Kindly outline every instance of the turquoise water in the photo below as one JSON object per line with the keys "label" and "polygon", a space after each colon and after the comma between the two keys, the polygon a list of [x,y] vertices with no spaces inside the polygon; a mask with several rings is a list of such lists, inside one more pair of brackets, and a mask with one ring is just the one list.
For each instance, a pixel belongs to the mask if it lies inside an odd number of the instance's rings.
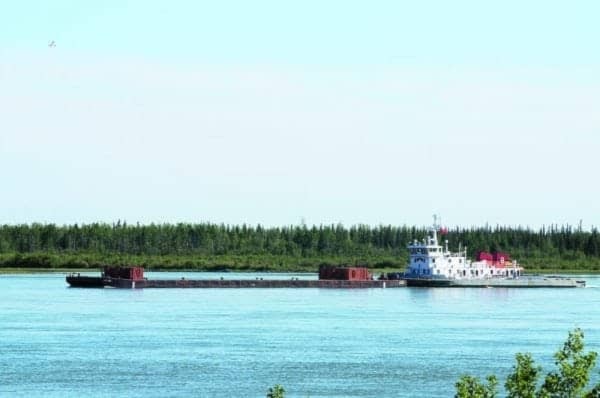
{"label": "turquoise water", "polygon": [[[175,396],[222,397],[264,397],[269,386],[283,383],[290,397],[452,397],[457,377],[467,372],[481,377],[494,372],[502,381],[514,362],[515,352],[531,352],[547,371],[552,368],[552,355],[564,341],[569,330],[577,326],[583,328],[588,349],[600,350],[600,278],[586,275],[589,287],[584,289],[428,289],[411,288],[354,290],[300,289],[157,289],[135,290],[67,288],[62,274],[0,276],[0,396],[170,397]],[[234,280],[237,274],[177,273],[166,277],[223,277]],[[292,277],[269,274],[243,274],[245,278]],[[300,274],[293,277],[315,278]]]}

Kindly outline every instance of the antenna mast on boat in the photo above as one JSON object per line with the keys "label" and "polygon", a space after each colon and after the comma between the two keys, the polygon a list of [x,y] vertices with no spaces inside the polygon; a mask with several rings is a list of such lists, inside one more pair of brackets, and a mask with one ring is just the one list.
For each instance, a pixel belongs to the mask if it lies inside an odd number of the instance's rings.
{"label": "antenna mast on boat", "polygon": [[441,217],[439,215],[435,214],[433,216],[434,223],[433,221],[433,226],[436,230],[440,227],[441,223]]}

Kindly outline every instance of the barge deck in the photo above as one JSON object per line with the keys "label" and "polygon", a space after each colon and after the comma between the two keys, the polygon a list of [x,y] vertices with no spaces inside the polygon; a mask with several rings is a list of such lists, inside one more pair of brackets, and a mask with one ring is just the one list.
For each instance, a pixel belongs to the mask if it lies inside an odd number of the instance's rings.
{"label": "barge deck", "polygon": [[201,280],[197,279],[161,280],[150,280],[152,279],[134,281],[129,279],[112,279],[106,281],[106,287],[125,288],[235,288],[339,288],[343,289],[366,288],[397,288],[406,286],[406,282],[402,280],[372,280],[360,281],[338,280],[254,280],[250,279],[232,280]]}
{"label": "barge deck", "polygon": [[302,280],[297,279],[285,280],[263,280],[241,279],[237,280],[213,279],[166,279],[162,280],[144,279],[135,280],[126,278],[97,277],[70,275],[66,280],[71,287],[79,287],[88,288],[93,287],[132,288],[136,289],[145,288],[337,288],[341,289],[388,288],[406,287],[406,281],[402,280]]}
{"label": "barge deck", "polygon": [[374,280],[371,273],[365,267],[343,267],[321,266],[319,272],[319,280],[294,278],[283,280],[265,279],[261,278],[228,280],[223,278],[219,279],[188,279],[184,278],[176,279],[149,279],[144,277],[144,267],[105,267],[100,277],[82,276],[78,274],[71,274],[65,279],[71,287],[106,287],[131,289],[154,288],[327,288],[350,289],[383,288],[397,288],[406,286],[406,280]]}

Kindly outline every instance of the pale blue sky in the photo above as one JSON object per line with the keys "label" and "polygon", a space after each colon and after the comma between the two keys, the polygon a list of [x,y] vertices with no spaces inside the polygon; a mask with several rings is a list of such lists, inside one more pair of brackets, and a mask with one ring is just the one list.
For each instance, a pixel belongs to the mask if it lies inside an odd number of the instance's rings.
{"label": "pale blue sky", "polygon": [[[578,223],[581,218],[585,227],[600,225],[600,189],[595,172],[600,145],[600,31],[598,2],[485,1],[297,1],[152,2],[148,1],[19,1],[0,4],[0,223],[41,222],[63,223],[124,220],[131,222],[216,222],[276,225],[306,223],[427,224],[435,211],[450,225]],[[56,48],[47,47],[48,40],[56,40]]]}

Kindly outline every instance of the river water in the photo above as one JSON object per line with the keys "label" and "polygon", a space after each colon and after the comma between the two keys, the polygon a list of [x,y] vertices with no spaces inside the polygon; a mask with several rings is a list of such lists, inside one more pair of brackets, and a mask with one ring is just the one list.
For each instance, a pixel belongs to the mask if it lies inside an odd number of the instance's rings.
{"label": "river water", "polygon": [[[75,289],[67,287],[63,274],[0,275],[0,396],[153,397],[187,396],[206,397],[264,397],[270,385],[283,384],[289,397],[448,397],[454,394],[454,383],[464,372],[482,377],[493,372],[503,382],[513,363],[516,352],[531,352],[546,372],[553,369],[552,354],[563,344],[570,329],[582,327],[587,348],[600,352],[600,279],[595,276],[581,276],[589,283],[586,289],[484,289],[412,288],[349,290],[326,289]],[[179,273],[146,275],[152,277],[221,278],[315,278],[306,275]],[[599,380],[597,367],[593,379]]]}

